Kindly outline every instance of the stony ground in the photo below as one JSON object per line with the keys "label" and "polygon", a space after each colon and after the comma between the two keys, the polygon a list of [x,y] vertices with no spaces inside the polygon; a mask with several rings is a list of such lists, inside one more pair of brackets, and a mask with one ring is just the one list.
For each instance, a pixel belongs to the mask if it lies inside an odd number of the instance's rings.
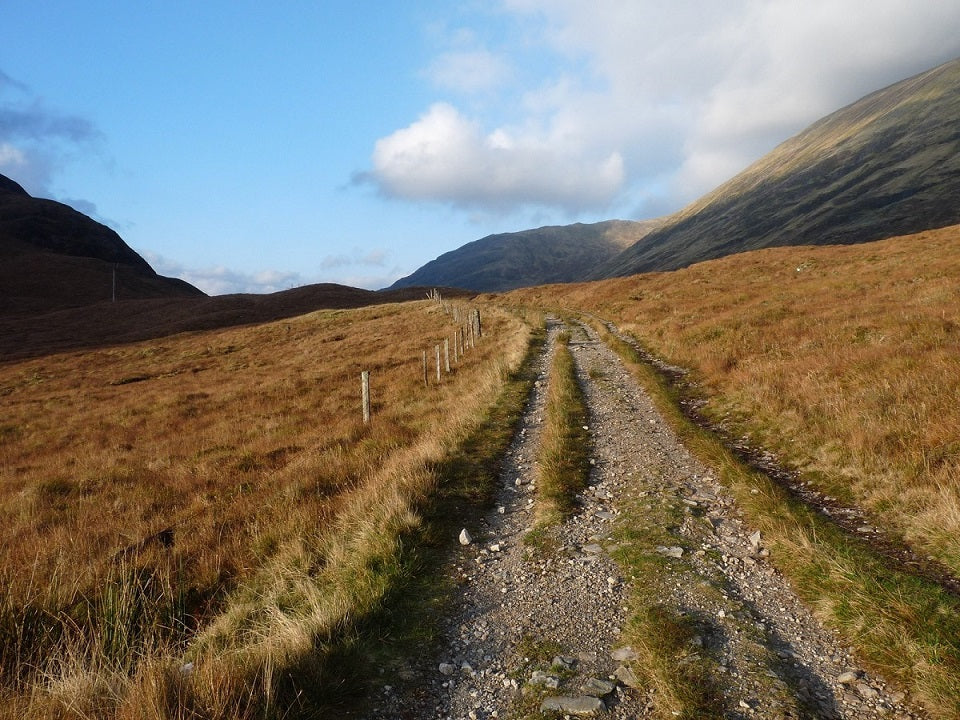
{"label": "stony ground", "polygon": [[[813,618],[771,564],[762,537],[743,524],[731,497],[703,466],[688,454],[615,355],[586,327],[576,327],[571,347],[588,401],[594,458],[589,486],[580,499],[580,511],[535,543],[524,542],[534,523],[537,448],[551,351],[541,357],[536,387],[504,466],[497,506],[480,528],[471,528],[449,570],[459,586],[450,618],[438,618],[444,632],[440,655],[414,659],[395,686],[386,685],[371,716],[394,718],[470,718],[592,715],[605,718],[655,717],[657,693],[644,685],[630,667],[636,652],[621,638],[633,583],[656,582],[659,602],[698,619],[704,631],[693,639],[691,655],[712,659],[714,678],[726,697],[725,717],[923,718],[905,704],[905,697],[859,668],[848,650]],[[625,578],[609,553],[617,554],[617,523],[633,522],[666,506],[678,508],[683,519],[674,530],[675,542],[641,550],[662,556],[665,570],[656,578]],[[558,323],[551,324],[551,347]]]}

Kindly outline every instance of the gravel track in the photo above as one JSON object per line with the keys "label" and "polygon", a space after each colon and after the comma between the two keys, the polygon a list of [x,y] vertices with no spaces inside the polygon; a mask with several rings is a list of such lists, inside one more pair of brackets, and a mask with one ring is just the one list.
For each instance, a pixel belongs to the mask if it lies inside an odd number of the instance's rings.
{"label": "gravel track", "polygon": [[858,667],[850,652],[805,609],[782,576],[770,564],[761,538],[744,525],[728,492],[684,448],[616,356],[586,326],[577,326],[570,345],[589,406],[594,468],[576,514],[548,531],[546,543],[535,547],[523,542],[534,521],[537,449],[549,368],[559,323],[550,320],[548,349],[539,360],[537,381],[517,435],[504,462],[496,510],[489,514],[473,539],[456,553],[448,570],[458,585],[449,617],[437,619],[443,628],[439,655],[414,659],[394,686],[385,686],[370,717],[409,718],[481,718],[538,715],[543,700],[563,709],[558,715],[589,714],[605,718],[653,718],[656,693],[638,682],[624,666],[631,653],[620,641],[631,584],[608,554],[616,548],[615,527],[622,512],[657,503],[675,504],[684,514],[673,547],[644,549],[667,555],[667,571],[659,581],[664,604],[696,617],[705,629],[691,650],[716,660],[716,681],[722,685],[729,709],[725,717],[922,718],[920,711],[906,707],[904,697]]}

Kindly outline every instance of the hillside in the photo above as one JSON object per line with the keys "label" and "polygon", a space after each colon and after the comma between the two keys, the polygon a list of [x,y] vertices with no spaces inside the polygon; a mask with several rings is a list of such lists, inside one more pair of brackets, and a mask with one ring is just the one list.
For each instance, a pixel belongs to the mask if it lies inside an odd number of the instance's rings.
{"label": "hillside", "polygon": [[669,364],[689,369],[701,395],[710,399],[701,412],[730,429],[732,437],[746,437],[803,472],[823,494],[847,500],[876,514],[880,526],[896,533],[960,575],[960,444],[960,414],[954,400],[960,390],[960,225],[851,246],[770,248],[699,263],[677,271],[514,291],[508,298],[517,303],[578,309],[614,322]]}
{"label": "hillside", "polygon": [[[40,313],[0,316],[0,359],[26,358],[67,350],[113,345],[163,337],[185,332],[206,331],[285,319],[323,309],[350,309],[382,304],[424,299],[427,289],[418,287],[383,291],[374,291],[328,283],[309,285],[269,294],[237,294],[217,296],[163,297],[97,303],[77,308],[66,308]],[[444,297],[463,295],[454,290],[444,290]]]}
{"label": "hillside", "polygon": [[[443,457],[486,416],[505,378],[522,360],[529,330],[515,315],[484,307],[484,331],[497,342],[478,343],[458,359],[442,381],[424,389],[419,369],[423,345],[452,335],[458,328],[452,317],[422,295],[420,302],[311,313],[279,322],[184,334],[156,341],[0,363],[4,416],[0,424],[0,609],[0,719],[169,718],[190,716],[226,720],[278,717],[346,717],[345,712],[295,713],[367,686],[349,659],[354,627],[379,606],[395,578],[383,574],[408,575],[393,553],[418,535],[423,501],[439,487]],[[358,406],[360,370],[372,372],[372,423],[365,427]],[[259,682],[265,666],[278,683],[273,690]],[[188,650],[198,672],[182,672]]]}
{"label": "hillside", "polygon": [[960,223],[960,135],[960,60],[956,60],[874,93],[826,117],[783,144],[732,179],[672,217],[664,225],[589,276],[595,278],[629,275],[640,272],[675,269],[703,260],[764,247],[812,244],[819,245],[860,243]]}
{"label": "hillside", "polygon": [[583,279],[588,271],[609,261],[626,248],[638,241],[658,225],[659,221],[637,222],[613,220],[600,223],[543,227],[519,232],[490,235],[444,254],[393,284],[391,289],[417,285],[426,286],[437,285],[458,287],[478,291],[497,292],[521,287]]}
{"label": "hillside", "polygon": [[115,291],[119,299],[203,296],[202,292],[182,280],[160,276],[111,229],[62,203],[30,196],[20,185],[8,178],[0,176],[0,288],[0,315],[28,313],[83,306],[112,298]]}

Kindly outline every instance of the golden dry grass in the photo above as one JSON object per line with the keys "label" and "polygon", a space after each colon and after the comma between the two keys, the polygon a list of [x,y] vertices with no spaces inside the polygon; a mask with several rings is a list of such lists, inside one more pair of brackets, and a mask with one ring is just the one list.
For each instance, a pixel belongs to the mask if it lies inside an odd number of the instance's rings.
{"label": "golden dry grass", "polygon": [[[506,370],[520,361],[530,328],[514,316],[484,307],[484,340],[466,354],[440,385],[423,386],[421,351],[453,335],[455,324],[436,304],[427,301],[344,311],[323,311],[268,324],[169,337],[162,340],[0,364],[0,390],[5,410],[0,432],[0,574],[4,579],[0,618],[4,640],[2,704],[10,717],[171,716],[235,717],[268,711],[283,671],[316,651],[316,644],[364,614],[385,592],[390,573],[375,570],[396,555],[397,535],[418,522],[416,507],[436,481],[430,470],[494,401]],[[374,421],[366,428],[360,417],[360,370],[371,370]],[[188,656],[197,670],[186,676],[179,669]]]}
{"label": "golden dry grass", "polygon": [[[936,718],[956,718],[960,712],[960,650],[955,642],[960,635],[960,599],[951,591],[892,562],[862,539],[846,532],[793,497],[767,476],[744,465],[718,436],[691,421],[677,404],[677,393],[657,370],[640,358],[632,346],[609,334],[596,322],[600,332],[625,361],[687,447],[718,474],[733,493],[749,525],[761,531],[773,550],[773,562],[790,580],[799,595],[827,625],[838,631],[855,650],[859,661],[897,684]],[[641,583],[635,598],[642,600],[652,583]],[[648,519],[638,516],[631,523],[641,529],[647,526]],[[637,578],[650,573],[634,560]],[[640,634],[645,637],[650,632],[641,621]],[[668,527],[670,523],[656,522],[658,528]]]}
{"label": "golden dry grass", "polygon": [[704,411],[808,474],[825,493],[866,508],[881,526],[902,535],[907,542],[960,573],[960,385],[960,226],[863,245],[813,248],[777,248],[733,256],[670,273],[642,275],[596,283],[516,291],[510,299],[543,306],[564,306],[594,313],[617,323],[660,357],[691,370],[709,403]]}

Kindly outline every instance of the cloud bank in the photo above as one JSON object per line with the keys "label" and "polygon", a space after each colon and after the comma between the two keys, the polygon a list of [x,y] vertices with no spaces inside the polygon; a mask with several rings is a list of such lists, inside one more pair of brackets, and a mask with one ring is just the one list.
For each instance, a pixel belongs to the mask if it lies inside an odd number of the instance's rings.
{"label": "cloud bank", "polygon": [[[325,256],[319,263],[319,272],[314,275],[306,275],[300,272],[271,269],[249,272],[220,265],[204,268],[191,267],[176,260],[148,251],[138,251],[159,274],[182,279],[210,295],[219,295],[243,293],[267,294],[315,283],[330,282],[368,289],[378,289],[388,285],[398,276],[398,268],[387,268],[388,251],[372,250],[364,253],[356,249],[349,253]],[[324,276],[335,270],[339,276],[336,280]]]}
{"label": "cloud bank", "polygon": [[366,179],[387,196],[414,202],[430,201],[497,214],[532,206],[569,214],[617,209],[639,216],[671,211],[708,191],[810,123],[872,91],[960,55],[960,3],[881,0],[865,5],[857,0],[733,0],[721,4],[679,0],[667,6],[654,0],[504,0],[490,15],[511,21],[490,26],[510,29],[514,37],[499,37],[479,20],[448,32],[459,39],[444,45],[423,74],[441,96],[407,125],[376,141]]}

